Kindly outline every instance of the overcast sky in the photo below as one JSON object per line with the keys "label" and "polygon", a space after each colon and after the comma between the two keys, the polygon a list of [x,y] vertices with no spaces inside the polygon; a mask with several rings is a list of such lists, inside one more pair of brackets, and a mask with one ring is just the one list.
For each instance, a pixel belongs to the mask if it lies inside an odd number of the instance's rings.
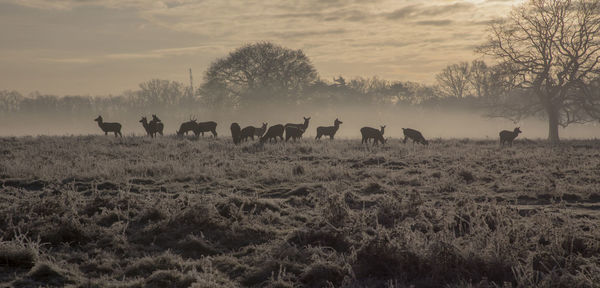
{"label": "overcast sky", "polygon": [[106,0],[0,0],[0,89],[16,90],[26,94],[33,91],[62,95],[96,95],[117,94],[129,89],[136,89],[141,81],[157,78],[188,82],[188,69],[192,67],[196,85],[201,82],[203,73],[214,59],[226,56],[228,52],[244,44],[260,41],[270,41],[294,49],[303,49],[315,66],[321,77],[329,80],[338,74],[350,78],[357,76],[378,76],[384,79],[433,83],[435,74],[448,64],[480,57],[472,49],[485,39],[488,24],[507,14],[519,1],[486,0],[458,1],[436,0],[429,1],[405,0],[197,0]]}

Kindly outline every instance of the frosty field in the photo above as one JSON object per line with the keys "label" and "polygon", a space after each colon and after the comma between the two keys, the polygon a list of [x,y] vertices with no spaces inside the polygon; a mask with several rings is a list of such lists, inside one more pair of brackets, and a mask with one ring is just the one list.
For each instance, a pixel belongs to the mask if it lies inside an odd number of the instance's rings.
{"label": "frosty field", "polygon": [[497,141],[455,140],[432,139],[429,146],[406,144],[393,138],[383,147],[366,147],[356,140],[315,141],[307,137],[297,143],[258,144],[254,142],[234,146],[230,137],[192,139],[131,137],[119,139],[110,136],[42,137],[0,138],[0,282],[2,287],[72,286],[81,287],[351,287],[549,287],[592,287],[600,283],[600,141],[569,140],[554,148],[541,141],[517,139],[513,147],[500,148]]}

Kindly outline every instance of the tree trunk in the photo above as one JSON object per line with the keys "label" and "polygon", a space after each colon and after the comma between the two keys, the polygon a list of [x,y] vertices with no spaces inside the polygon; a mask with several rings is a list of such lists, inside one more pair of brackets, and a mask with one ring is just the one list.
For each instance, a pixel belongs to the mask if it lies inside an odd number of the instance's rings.
{"label": "tree trunk", "polygon": [[552,108],[548,109],[549,131],[548,137],[548,141],[552,144],[558,144],[560,139],[559,138],[558,125],[559,127],[559,114],[557,110]]}

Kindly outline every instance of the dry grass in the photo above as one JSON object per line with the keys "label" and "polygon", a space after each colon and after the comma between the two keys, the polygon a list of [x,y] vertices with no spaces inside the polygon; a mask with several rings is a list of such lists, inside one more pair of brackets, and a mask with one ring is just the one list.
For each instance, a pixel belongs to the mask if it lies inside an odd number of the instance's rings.
{"label": "dry grass", "polygon": [[260,145],[253,142],[234,147],[229,138],[191,140],[166,137],[156,139],[87,136],[69,137],[0,138],[0,185],[0,286],[161,287],[330,287],[442,287],[593,287],[600,283],[600,233],[598,228],[600,192],[600,141],[570,141],[557,148],[533,141],[517,141],[512,148],[500,148],[496,142],[467,140],[433,140],[429,146],[405,145],[393,139],[384,147],[366,148],[357,140],[314,141],[307,138],[297,143]]}

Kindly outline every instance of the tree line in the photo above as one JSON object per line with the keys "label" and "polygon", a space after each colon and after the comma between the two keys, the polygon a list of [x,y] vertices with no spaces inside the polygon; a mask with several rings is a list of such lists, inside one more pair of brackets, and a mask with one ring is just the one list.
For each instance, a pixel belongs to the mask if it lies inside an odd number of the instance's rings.
{"label": "tree line", "polygon": [[479,59],[449,65],[436,75],[436,85],[427,85],[413,82],[389,81],[377,77],[346,79],[340,76],[329,81],[319,77],[317,71],[303,51],[291,49],[269,42],[262,42],[244,45],[212,63],[205,73],[202,85],[195,90],[178,81],[153,79],[140,84],[138,90],[112,97],[56,96],[36,94],[25,97],[14,91],[0,91],[0,112],[35,112],[52,111],[80,113],[84,111],[103,111],[107,109],[150,110],[180,109],[184,113],[209,109],[214,111],[265,108],[283,105],[291,108],[302,105],[317,105],[321,107],[346,105],[394,107],[411,105],[430,107],[485,108],[489,116],[507,118],[516,122],[525,117],[539,117],[548,120],[548,139],[553,143],[559,142],[558,127],[600,120],[600,16],[600,0],[530,0],[514,8],[506,18],[490,23],[488,37],[476,50],[482,56],[491,58],[493,66]]}

